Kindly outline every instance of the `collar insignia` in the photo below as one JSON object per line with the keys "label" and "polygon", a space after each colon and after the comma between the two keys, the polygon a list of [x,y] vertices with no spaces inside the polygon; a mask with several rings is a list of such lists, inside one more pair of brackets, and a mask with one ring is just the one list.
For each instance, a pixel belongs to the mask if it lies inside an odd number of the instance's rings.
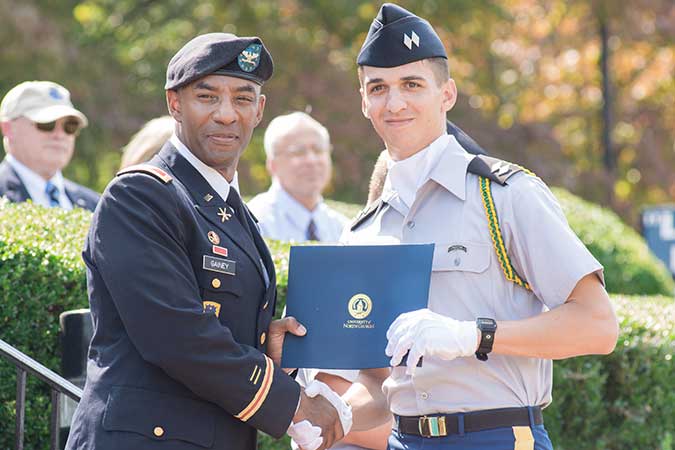
{"label": "collar insignia", "polygon": [[228,213],[225,208],[218,207],[219,211],[217,214],[221,219],[221,222],[224,222],[228,220],[232,217],[232,214]]}

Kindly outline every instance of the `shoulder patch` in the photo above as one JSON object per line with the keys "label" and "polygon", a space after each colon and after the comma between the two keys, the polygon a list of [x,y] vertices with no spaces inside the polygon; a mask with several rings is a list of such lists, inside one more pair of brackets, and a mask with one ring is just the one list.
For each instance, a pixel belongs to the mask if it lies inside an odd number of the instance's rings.
{"label": "shoulder patch", "polygon": [[380,198],[373,202],[361,211],[352,222],[349,226],[351,231],[353,231],[366,220],[375,213],[382,207],[385,202]]}
{"label": "shoulder patch", "polygon": [[139,172],[148,174],[156,178],[166,184],[170,183],[173,178],[165,171],[155,166],[148,164],[136,164],[138,165],[133,165],[119,171],[116,175],[117,176],[130,173],[135,173]]}
{"label": "shoulder patch", "polygon": [[484,177],[501,185],[506,185],[509,178],[514,175],[522,171],[531,175],[535,175],[532,172],[518,165],[496,158],[483,155],[478,155],[469,163],[468,172]]}

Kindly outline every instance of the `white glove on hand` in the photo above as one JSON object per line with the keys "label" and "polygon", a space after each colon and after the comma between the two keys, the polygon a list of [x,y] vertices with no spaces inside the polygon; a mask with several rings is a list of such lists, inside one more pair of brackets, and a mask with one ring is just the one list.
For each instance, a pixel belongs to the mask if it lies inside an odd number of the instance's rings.
{"label": "white glove on hand", "polygon": [[[340,396],[324,383],[314,379],[305,389],[305,394],[312,398],[320,394],[329,401],[338,413],[343,431],[343,435],[347,434],[351,428],[352,424],[352,413],[351,406],[346,403]],[[292,438],[291,445],[294,450],[315,450],[322,444],[323,440],[320,427],[313,426],[307,419],[290,425],[287,434]]]}
{"label": "white glove on hand", "polygon": [[343,432],[343,436],[348,434],[352,426],[352,410],[350,405],[346,403],[343,399],[326,384],[317,380],[313,380],[305,389],[305,394],[309,397],[314,397],[317,395],[321,395],[331,403],[338,413],[340,419]]}
{"label": "white glove on hand", "polygon": [[302,421],[292,424],[287,431],[287,434],[292,438],[291,443],[293,450],[298,450],[298,448],[302,448],[304,450],[316,450],[323,443],[323,439],[321,436],[321,428],[314,426],[307,420],[302,420]]}
{"label": "white glove on hand", "polygon": [[459,321],[442,315],[425,308],[411,312],[402,314],[392,323],[387,332],[388,344],[384,352],[391,357],[390,365],[394,367],[398,366],[404,356],[408,352],[406,373],[412,375],[419,361],[422,356],[432,356],[448,360],[452,360],[458,357],[474,355],[478,345],[478,331],[475,321]]}

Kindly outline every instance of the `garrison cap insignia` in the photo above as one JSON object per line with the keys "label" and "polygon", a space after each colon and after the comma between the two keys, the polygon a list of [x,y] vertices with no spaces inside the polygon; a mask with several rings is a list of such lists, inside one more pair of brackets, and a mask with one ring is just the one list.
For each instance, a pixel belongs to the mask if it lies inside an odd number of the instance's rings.
{"label": "garrison cap insignia", "polygon": [[224,247],[221,247],[217,245],[213,245],[212,250],[213,253],[216,254],[226,257],[228,256],[228,249]]}
{"label": "garrison cap insignia", "polygon": [[203,311],[206,313],[211,313],[218,317],[220,312],[221,306],[219,303],[211,301],[203,301]]}
{"label": "garrison cap insignia", "polygon": [[223,222],[230,220],[232,214],[228,213],[225,208],[218,207],[219,211],[217,214],[221,219],[221,222],[225,223]]}
{"label": "garrison cap insignia", "polygon": [[217,233],[213,231],[209,231],[207,234],[207,236],[209,240],[212,244],[217,245],[220,243],[220,238]]}
{"label": "garrison cap insignia", "polygon": [[409,35],[405,33],[403,35],[403,42],[406,47],[411,51],[413,47],[413,43],[416,47],[420,47],[420,41],[419,36],[414,32],[416,31],[412,31],[411,36],[407,36]]}
{"label": "garrison cap insignia", "polygon": [[260,55],[263,47],[259,44],[251,44],[244,50],[240,54],[237,59],[239,67],[246,72],[251,72],[257,68],[259,64],[260,60]]}
{"label": "garrison cap insignia", "polygon": [[203,197],[206,202],[210,202],[214,197],[209,193],[208,193]]}

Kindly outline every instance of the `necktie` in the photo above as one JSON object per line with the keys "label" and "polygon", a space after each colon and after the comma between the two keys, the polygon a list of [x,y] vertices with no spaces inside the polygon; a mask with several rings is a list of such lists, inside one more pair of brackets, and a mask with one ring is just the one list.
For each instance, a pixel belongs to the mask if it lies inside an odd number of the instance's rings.
{"label": "necktie", "polygon": [[230,190],[226,202],[234,211],[235,215],[242,226],[251,238],[254,238],[250,228],[243,203],[237,192],[234,188],[230,187]]}
{"label": "necktie", "polygon": [[47,181],[45,188],[45,192],[49,200],[50,207],[55,207],[60,206],[59,198],[60,194],[59,190],[51,181]]}
{"label": "necktie", "polygon": [[[264,248],[265,244],[259,234],[253,235],[247,214],[242,201],[237,192],[234,188],[231,187],[226,202],[234,211],[235,216],[254,243],[254,244],[260,256],[263,252],[262,248]],[[263,258],[259,258],[259,262],[263,273],[266,289],[269,287],[270,281],[269,275],[262,259]]]}
{"label": "necktie", "polygon": [[315,222],[311,218],[306,231],[306,239],[309,240],[314,241],[318,241],[320,240],[317,234],[317,231]]}

